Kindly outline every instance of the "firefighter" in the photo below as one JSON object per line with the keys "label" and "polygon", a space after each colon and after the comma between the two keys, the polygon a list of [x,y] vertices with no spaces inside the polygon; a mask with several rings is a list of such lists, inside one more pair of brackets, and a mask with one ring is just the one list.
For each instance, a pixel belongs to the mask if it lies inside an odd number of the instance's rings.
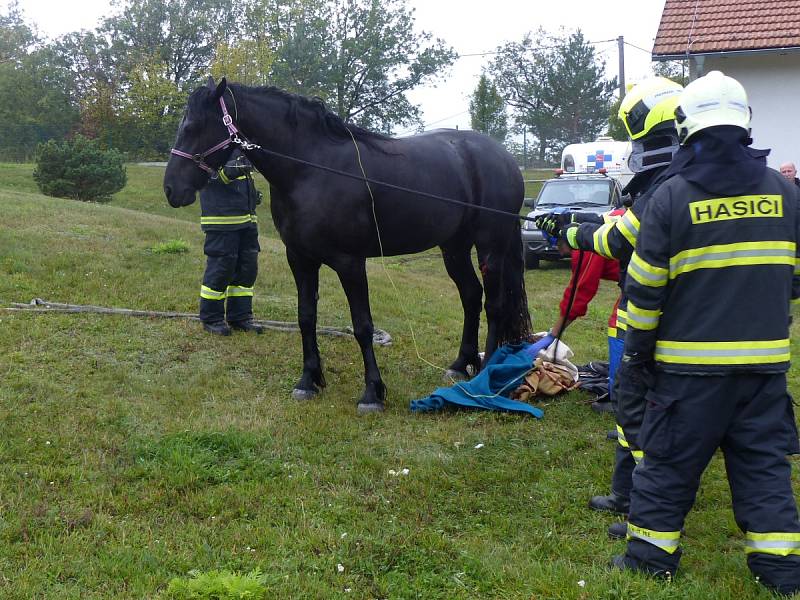
{"label": "firefighter", "polygon": [[[549,235],[565,238],[571,247],[597,253],[604,257],[618,259],[620,264],[620,294],[616,318],[616,327],[609,327],[609,383],[612,405],[616,403],[613,392],[617,368],[622,355],[627,322],[627,301],[624,291],[626,273],[639,230],[639,223],[652,193],[663,180],[673,155],[679,146],[674,120],[674,112],[683,86],[662,77],[652,77],[634,85],[623,98],[618,114],[631,139],[632,149],[628,163],[635,175],[623,190],[623,195],[629,195],[634,203],[620,219],[601,223],[589,222],[577,223],[583,213],[573,215],[562,213],[547,216],[540,225]],[[610,494],[591,497],[589,508],[624,515],[628,513],[630,501],[631,477],[635,464],[635,458],[631,453],[621,427],[617,424],[617,445]],[[626,523],[614,523],[607,531],[612,538],[624,538],[626,534]]]}
{"label": "firefighter", "polygon": [[232,330],[261,333],[265,329],[253,320],[252,302],[253,298],[253,288],[257,274],[257,262],[259,250],[256,205],[260,203],[260,193],[255,189],[251,174],[254,167],[238,148],[233,151],[227,162],[200,192],[201,214],[201,227],[206,235],[204,250],[207,260],[200,296],[200,319],[205,330],[213,334],[229,336]]}
{"label": "firefighter", "polygon": [[798,188],[766,165],[766,153],[749,148],[750,111],[745,90],[738,81],[715,70],[689,84],[680,97],[675,120],[681,147],[668,171],[675,173],[655,190],[641,223],[626,282],[628,328],[618,384],[618,419],[632,448],[641,449],[645,455],[634,471],[626,555],[613,558],[613,566],[669,577],[676,573],[681,553],[679,542],[684,519],[693,504],[702,474],[718,447],[723,451],[737,525],[744,533],[747,565],[760,582],[784,595],[800,591],[800,523],[790,481],[791,467],[785,455],[800,452],[791,398],[787,392],[786,374],[790,358],[790,305],[800,298],[800,213]]}

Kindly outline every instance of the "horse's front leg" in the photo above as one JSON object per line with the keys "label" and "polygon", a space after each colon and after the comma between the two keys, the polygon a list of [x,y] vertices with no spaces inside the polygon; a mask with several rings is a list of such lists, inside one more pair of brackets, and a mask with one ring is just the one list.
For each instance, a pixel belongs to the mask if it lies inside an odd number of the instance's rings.
{"label": "horse's front leg", "polygon": [[286,250],[287,258],[295,280],[298,296],[298,321],[301,332],[303,353],[303,372],[292,392],[292,398],[299,400],[306,400],[315,396],[326,384],[323,372],[317,341],[317,311],[320,263],[302,256],[287,246]]}
{"label": "horse's front leg", "polygon": [[339,258],[331,265],[337,273],[348,300],[349,304],[354,334],[362,353],[365,372],[365,391],[359,400],[357,409],[359,414],[383,411],[386,394],[386,389],[381,377],[373,349],[373,333],[374,329],[370,310],[365,258],[349,257]]}

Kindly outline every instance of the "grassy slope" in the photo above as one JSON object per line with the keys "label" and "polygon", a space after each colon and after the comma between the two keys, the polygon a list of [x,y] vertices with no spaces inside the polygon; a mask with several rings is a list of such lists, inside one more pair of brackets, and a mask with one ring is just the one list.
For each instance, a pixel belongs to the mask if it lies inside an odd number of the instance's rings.
{"label": "grassy slope", "polygon": [[[329,388],[319,400],[301,405],[288,399],[301,365],[299,336],[285,333],[210,339],[196,323],[106,316],[0,313],[0,457],[0,595],[4,598],[156,598],[170,578],[193,569],[262,569],[269,577],[272,598],[768,598],[746,573],[741,539],[732,518],[721,459],[714,459],[688,523],[682,576],[671,585],[606,571],[606,561],[625,547],[604,537],[612,518],[586,509],[588,496],[607,491],[614,448],[604,437],[613,420],[591,413],[582,394],[572,393],[548,403],[544,420],[480,413],[412,416],[407,403],[440,385],[440,373],[417,358],[407,328],[412,323],[424,359],[443,366],[453,358],[461,325],[458,297],[434,251],[414,260],[386,259],[387,269],[401,293],[394,293],[378,260],[369,266],[374,322],[394,335],[395,345],[376,350],[391,394],[385,415],[356,419],[353,406],[361,388],[361,357],[353,340],[321,337]],[[161,169],[129,167],[129,186],[106,206],[39,197],[28,177],[30,166],[0,165],[0,300],[4,304],[39,297],[60,301],[163,310],[194,311],[204,262],[195,206],[177,211],[166,206],[160,190]],[[262,251],[255,309],[258,317],[293,320],[296,307],[294,288],[282,249],[262,208]],[[572,326],[566,337],[580,362],[605,356],[604,322],[616,290],[606,283],[586,318]],[[550,326],[568,273],[563,265],[550,265],[527,276],[528,291],[538,328]],[[349,320],[344,297],[333,273],[325,268],[321,277],[320,324],[343,325]],[[190,253],[164,256],[148,251],[155,244],[175,237],[188,241]],[[408,477],[388,474],[406,467]]]}

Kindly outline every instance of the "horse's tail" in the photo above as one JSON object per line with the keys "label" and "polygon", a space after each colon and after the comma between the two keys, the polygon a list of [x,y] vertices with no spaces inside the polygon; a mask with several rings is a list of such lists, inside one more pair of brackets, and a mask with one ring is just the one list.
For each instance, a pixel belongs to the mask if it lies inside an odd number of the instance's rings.
{"label": "horse's tail", "polygon": [[503,316],[498,326],[498,345],[509,343],[517,343],[529,337],[532,332],[532,323],[528,307],[524,276],[525,271],[521,235],[519,222],[514,229],[503,260],[503,279],[504,297]]}

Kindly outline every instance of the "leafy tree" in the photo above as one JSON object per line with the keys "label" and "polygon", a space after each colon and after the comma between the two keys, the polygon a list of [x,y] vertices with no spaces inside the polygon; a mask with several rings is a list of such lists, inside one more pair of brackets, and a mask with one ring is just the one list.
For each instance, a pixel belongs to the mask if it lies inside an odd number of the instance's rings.
{"label": "leafy tree", "polygon": [[165,65],[154,58],[153,60],[135,66],[129,77],[129,88],[119,104],[116,113],[120,129],[119,134],[115,137],[118,141],[118,147],[146,159],[155,159],[168,154],[185,105],[187,96],[168,76]]}
{"label": "leafy tree", "polygon": [[593,47],[587,43],[579,30],[567,35],[551,36],[540,28],[535,43],[529,34],[520,42],[511,42],[499,48],[498,55],[490,67],[500,92],[513,110],[517,123],[531,131],[536,139],[538,159],[543,161],[569,143],[588,140],[600,133],[606,124],[611,96],[616,84],[616,79],[608,81],[603,78],[605,64],[596,58]]}
{"label": "leafy tree", "polygon": [[661,61],[652,63],[652,68],[655,75],[661,76],[671,80],[685,87],[689,82],[689,70],[687,61]]}
{"label": "leafy tree", "polygon": [[7,14],[0,14],[0,64],[11,63],[19,63],[35,45],[39,41],[36,33],[32,26],[26,23],[17,0],[13,0],[7,7]]}
{"label": "leafy tree", "polygon": [[484,74],[482,74],[477,87],[471,98],[469,107],[472,129],[479,131],[492,137],[502,143],[506,141],[508,131],[507,118],[504,100],[500,95],[495,84]]}
{"label": "leafy tree", "polygon": [[199,81],[207,72],[218,43],[237,33],[237,18],[239,10],[234,8],[233,0],[127,0],[121,13],[108,18],[98,32],[111,42],[111,50],[123,71],[130,71],[137,65],[151,62],[154,58],[163,63],[167,78],[182,88],[187,88]]}
{"label": "leafy tree", "polygon": [[14,3],[8,15],[0,15],[0,155],[3,159],[22,160],[31,157],[38,143],[52,137],[61,137],[71,130],[77,118],[77,112],[71,95],[69,72],[48,47],[41,46],[32,28],[25,23],[17,7]]}
{"label": "leafy tree", "polygon": [[37,162],[33,177],[43,194],[53,196],[88,201],[106,202],[111,199],[111,195],[122,189],[126,182],[126,173],[121,154],[114,150],[103,150],[98,141],[76,136],[74,140],[59,142],[51,139],[37,148]]}
{"label": "leafy tree", "polygon": [[622,121],[619,117],[618,114],[622,99],[618,97],[610,106],[608,121],[608,126],[607,135],[618,141],[628,141],[629,138],[628,133]]}
{"label": "leafy tree", "polygon": [[424,82],[435,81],[456,58],[455,52],[439,39],[433,39],[429,32],[415,32],[413,11],[407,7],[407,0],[326,0],[322,2],[272,0],[273,14],[272,28],[277,44],[272,80],[278,86],[294,92],[322,97],[343,119],[385,131],[396,125],[409,125],[419,121],[419,109],[410,102],[406,93]]}

